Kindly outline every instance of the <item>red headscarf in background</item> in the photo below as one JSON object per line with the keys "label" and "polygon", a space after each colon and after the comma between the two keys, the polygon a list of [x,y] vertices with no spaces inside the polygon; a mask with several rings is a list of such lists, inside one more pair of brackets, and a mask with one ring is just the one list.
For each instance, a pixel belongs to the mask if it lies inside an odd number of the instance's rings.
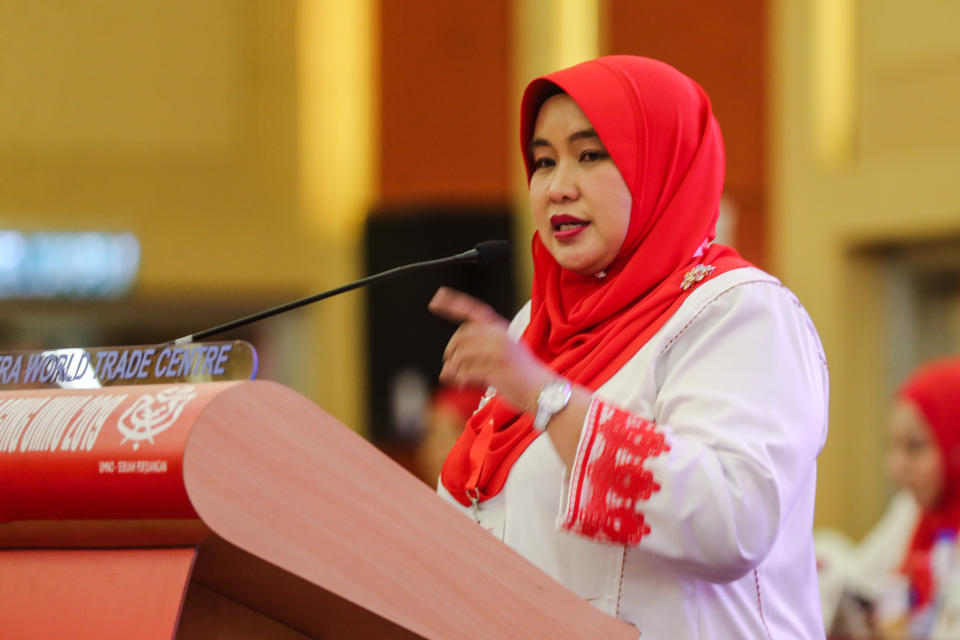
{"label": "red headscarf in background", "polygon": [[908,378],[899,390],[899,397],[915,404],[925,419],[939,447],[944,469],[943,493],[937,506],[922,513],[904,561],[903,570],[910,578],[916,592],[914,606],[919,607],[930,601],[934,589],[930,563],[930,551],[941,532],[949,532],[955,538],[960,525],[960,357],[933,361],[920,368]]}
{"label": "red headscarf in background", "polygon": [[[684,275],[699,264],[715,267],[707,278],[748,264],[731,247],[709,243],[714,239],[725,170],[724,144],[707,95],[695,82],[663,62],[632,56],[612,56],[586,62],[532,81],[524,93],[521,110],[521,142],[529,178],[533,168],[528,148],[541,104],[550,96],[564,91],[580,106],[614,161],[632,196],[631,218],[624,244],[603,278],[574,273],[559,266],[535,234],[533,240],[534,281],[532,289],[530,322],[522,339],[540,359],[565,378],[594,390],[608,380],[654,335],[695,288],[682,289]],[[445,463],[441,477],[444,485],[459,502],[469,506],[472,495],[482,501],[500,492],[513,463],[539,433],[532,430],[532,420],[497,395],[474,414]]]}

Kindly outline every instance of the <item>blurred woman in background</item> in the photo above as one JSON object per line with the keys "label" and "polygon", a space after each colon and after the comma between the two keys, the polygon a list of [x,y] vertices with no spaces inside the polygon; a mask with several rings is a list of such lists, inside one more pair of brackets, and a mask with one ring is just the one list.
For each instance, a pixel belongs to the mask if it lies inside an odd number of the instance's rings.
{"label": "blurred woman in background", "polygon": [[933,361],[915,371],[901,386],[892,409],[889,431],[888,471],[900,489],[882,519],[859,547],[845,551],[835,542],[823,544],[825,592],[835,592],[837,615],[832,627],[846,637],[960,638],[960,588],[956,564],[958,530],[960,526],[960,358]]}
{"label": "blurred woman in background", "polygon": [[440,387],[432,396],[425,416],[424,433],[415,453],[415,460],[417,475],[430,486],[436,488],[444,461],[455,444],[465,425],[478,405],[483,391],[472,388],[454,389]]}

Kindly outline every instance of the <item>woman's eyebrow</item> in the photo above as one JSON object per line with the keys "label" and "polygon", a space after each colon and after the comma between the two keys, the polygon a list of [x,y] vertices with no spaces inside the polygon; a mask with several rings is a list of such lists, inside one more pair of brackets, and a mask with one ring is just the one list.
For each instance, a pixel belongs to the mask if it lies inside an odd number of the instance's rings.
{"label": "woman's eyebrow", "polygon": [[551,146],[549,142],[542,138],[533,138],[530,143],[529,146],[531,150],[537,147],[547,147]]}
{"label": "woman's eyebrow", "polygon": [[579,139],[591,138],[595,138],[599,139],[599,136],[593,128],[590,128],[576,132],[570,135],[568,139],[571,143],[572,142]]}

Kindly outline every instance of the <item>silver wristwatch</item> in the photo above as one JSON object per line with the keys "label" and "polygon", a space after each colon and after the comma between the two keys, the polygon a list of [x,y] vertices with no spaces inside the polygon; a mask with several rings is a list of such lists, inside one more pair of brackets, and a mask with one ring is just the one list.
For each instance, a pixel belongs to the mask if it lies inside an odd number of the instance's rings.
{"label": "silver wristwatch", "polygon": [[540,392],[538,398],[536,415],[533,422],[533,428],[539,431],[544,431],[552,417],[566,407],[571,397],[571,383],[567,380],[559,378],[544,386]]}

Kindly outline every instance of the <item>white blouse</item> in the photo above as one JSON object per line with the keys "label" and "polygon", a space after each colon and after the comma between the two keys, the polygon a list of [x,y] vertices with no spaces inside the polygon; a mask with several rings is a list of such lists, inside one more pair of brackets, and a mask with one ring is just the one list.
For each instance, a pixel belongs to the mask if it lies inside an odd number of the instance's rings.
{"label": "white blouse", "polygon": [[[458,504],[441,484],[438,492],[545,572],[604,611],[636,626],[642,637],[660,639],[823,638],[812,533],[817,457],[826,439],[828,386],[826,363],[817,333],[801,304],[777,279],[753,267],[732,270],[699,284],[668,322],[594,395],[572,472],[568,473],[548,436],[538,437],[516,461],[501,492],[475,509]],[[529,302],[511,322],[511,335],[518,339],[529,320]],[[632,449],[612,450],[620,436],[632,438]]]}

